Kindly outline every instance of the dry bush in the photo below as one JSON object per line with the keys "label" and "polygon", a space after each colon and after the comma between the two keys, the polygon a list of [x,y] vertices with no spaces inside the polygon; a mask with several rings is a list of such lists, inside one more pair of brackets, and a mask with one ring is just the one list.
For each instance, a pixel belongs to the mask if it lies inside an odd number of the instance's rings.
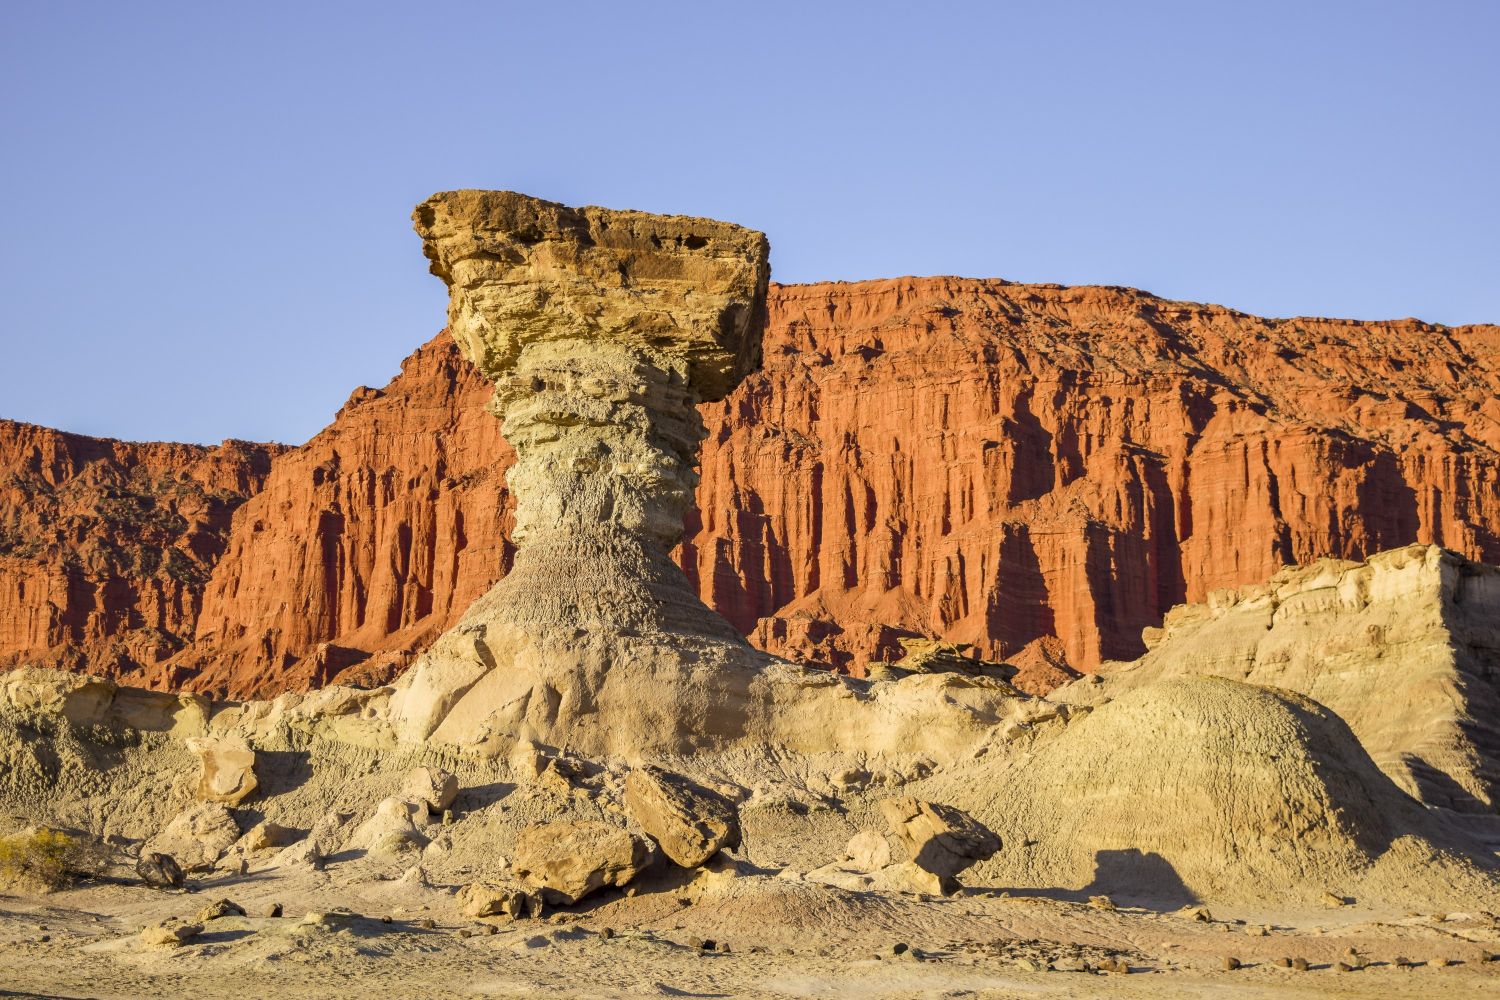
{"label": "dry bush", "polygon": [[0,881],[24,887],[52,891],[70,884],[77,877],[96,874],[100,868],[100,859],[94,845],[57,830],[37,829],[0,838]]}

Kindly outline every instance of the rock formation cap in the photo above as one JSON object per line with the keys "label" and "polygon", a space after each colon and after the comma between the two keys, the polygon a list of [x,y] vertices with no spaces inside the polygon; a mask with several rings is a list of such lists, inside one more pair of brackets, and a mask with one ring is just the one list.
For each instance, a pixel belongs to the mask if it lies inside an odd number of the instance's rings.
{"label": "rock formation cap", "polygon": [[769,244],[763,233],[715,220],[588,207],[574,208],[508,191],[461,190],[437,193],[414,209],[413,220],[433,272],[450,287],[449,324],[456,341],[482,372],[494,379],[511,371],[525,346],[544,341],[588,339],[648,350],[685,364],[691,385],[701,400],[719,400],[759,365],[769,271]]}

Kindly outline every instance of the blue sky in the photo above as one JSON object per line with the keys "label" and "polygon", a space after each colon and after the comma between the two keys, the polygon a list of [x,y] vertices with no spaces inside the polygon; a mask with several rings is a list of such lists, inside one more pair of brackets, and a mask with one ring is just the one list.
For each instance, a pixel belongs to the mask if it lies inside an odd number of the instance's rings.
{"label": "blue sky", "polygon": [[907,3],[91,3],[8,0],[0,8],[0,178],[6,221],[0,232],[0,415],[111,437],[211,441],[232,437],[300,442],[324,426],[355,384],[384,384],[407,353],[442,327],[445,292],[427,272],[407,216],[428,193],[455,187],[510,188],[561,201],[715,216],[763,229],[771,236],[775,279],[788,282],[941,273],[1069,283],[1123,284],[1259,313],[1500,323],[1500,4],[1487,2]]}

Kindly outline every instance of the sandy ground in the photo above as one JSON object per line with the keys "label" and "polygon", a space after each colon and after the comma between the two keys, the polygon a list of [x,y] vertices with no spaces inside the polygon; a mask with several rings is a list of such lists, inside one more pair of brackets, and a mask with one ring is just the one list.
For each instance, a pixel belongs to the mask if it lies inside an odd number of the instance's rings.
{"label": "sandy ground", "polygon": [[[1214,909],[1207,921],[1143,907],[1108,910],[1062,899],[971,888],[952,898],[845,891],[746,867],[647,883],[632,897],[616,891],[541,920],[469,919],[458,913],[451,887],[372,877],[370,869],[353,860],[320,870],[282,870],[195,879],[185,891],[156,891],[121,879],[42,896],[0,895],[0,996],[88,998],[236,997],[346,998],[372,989],[414,996],[706,997],[1381,997],[1500,997],[1500,962],[1485,959],[1500,948],[1500,921],[1488,913],[1399,914],[1340,909],[1288,914]],[[243,905],[250,916],[214,919],[192,943],[176,948],[147,946],[140,930],[172,916],[190,920],[199,909],[222,897]],[[1130,974],[1081,971],[1114,955],[1129,961]],[[1337,971],[1352,946],[1371,964],[1359,971]],[[1308,959],[1309,972],[1277,966],[1282,957]],[[707,937],[729,951],[705,951],[696,944]],[[285,917],[266,917],[272,902],[283,904]],[[1229,955],[1244,963],[1236,972],[1222,968]],[[916,953],[896,956],[898,942]],[[1399,969],[1398,955],[1418,965]]]}

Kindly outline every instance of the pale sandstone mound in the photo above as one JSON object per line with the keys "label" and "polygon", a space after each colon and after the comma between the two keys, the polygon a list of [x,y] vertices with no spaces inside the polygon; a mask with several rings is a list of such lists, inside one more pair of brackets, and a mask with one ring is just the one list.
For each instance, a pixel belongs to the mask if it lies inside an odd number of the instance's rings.
{"label": "pale sandstone mound", "polygon": [[1500,805],[1500,579],[1500,569],[1477,564],[1432,546],[1413,546],[1372,556],[1366,563],[1322,561],[1308,567],[1283,571],[1261,585],[1212,593],[1209,603],[1178,607],[1168,614],[1163,630],[1147,630],[1151,651],[1133,664],[1107,664],[1105,685],[1078,683],[1056,694],[1064,700],[1088,703],[1161,679],[1193,674],[1209,674],[1297,691],[1327,707],[1344,720],[1379,767],[1398,785],[1427,804],[1467,812],[1495,812]]}
{"label": "pale sandstone mound", "polygon": [[1470,866],[1493,867],[1494,860],[1397,789],[1375,766],[1344,724],[1328,710],[1300,696],[1217,678],[1186,678],[1156,682],[1099,707],[1032,751],[999,764],[945,772],[922,790],[969,810],[1012,847],[972,869],[970,878],[1003,887],[1053,887],[1101,893],[1118,892],[1168,902],[1196,899],[1314,901],[1324,892],[1412,901],[1462,897],[1464,888],[1493,892],[1493,876]]}

